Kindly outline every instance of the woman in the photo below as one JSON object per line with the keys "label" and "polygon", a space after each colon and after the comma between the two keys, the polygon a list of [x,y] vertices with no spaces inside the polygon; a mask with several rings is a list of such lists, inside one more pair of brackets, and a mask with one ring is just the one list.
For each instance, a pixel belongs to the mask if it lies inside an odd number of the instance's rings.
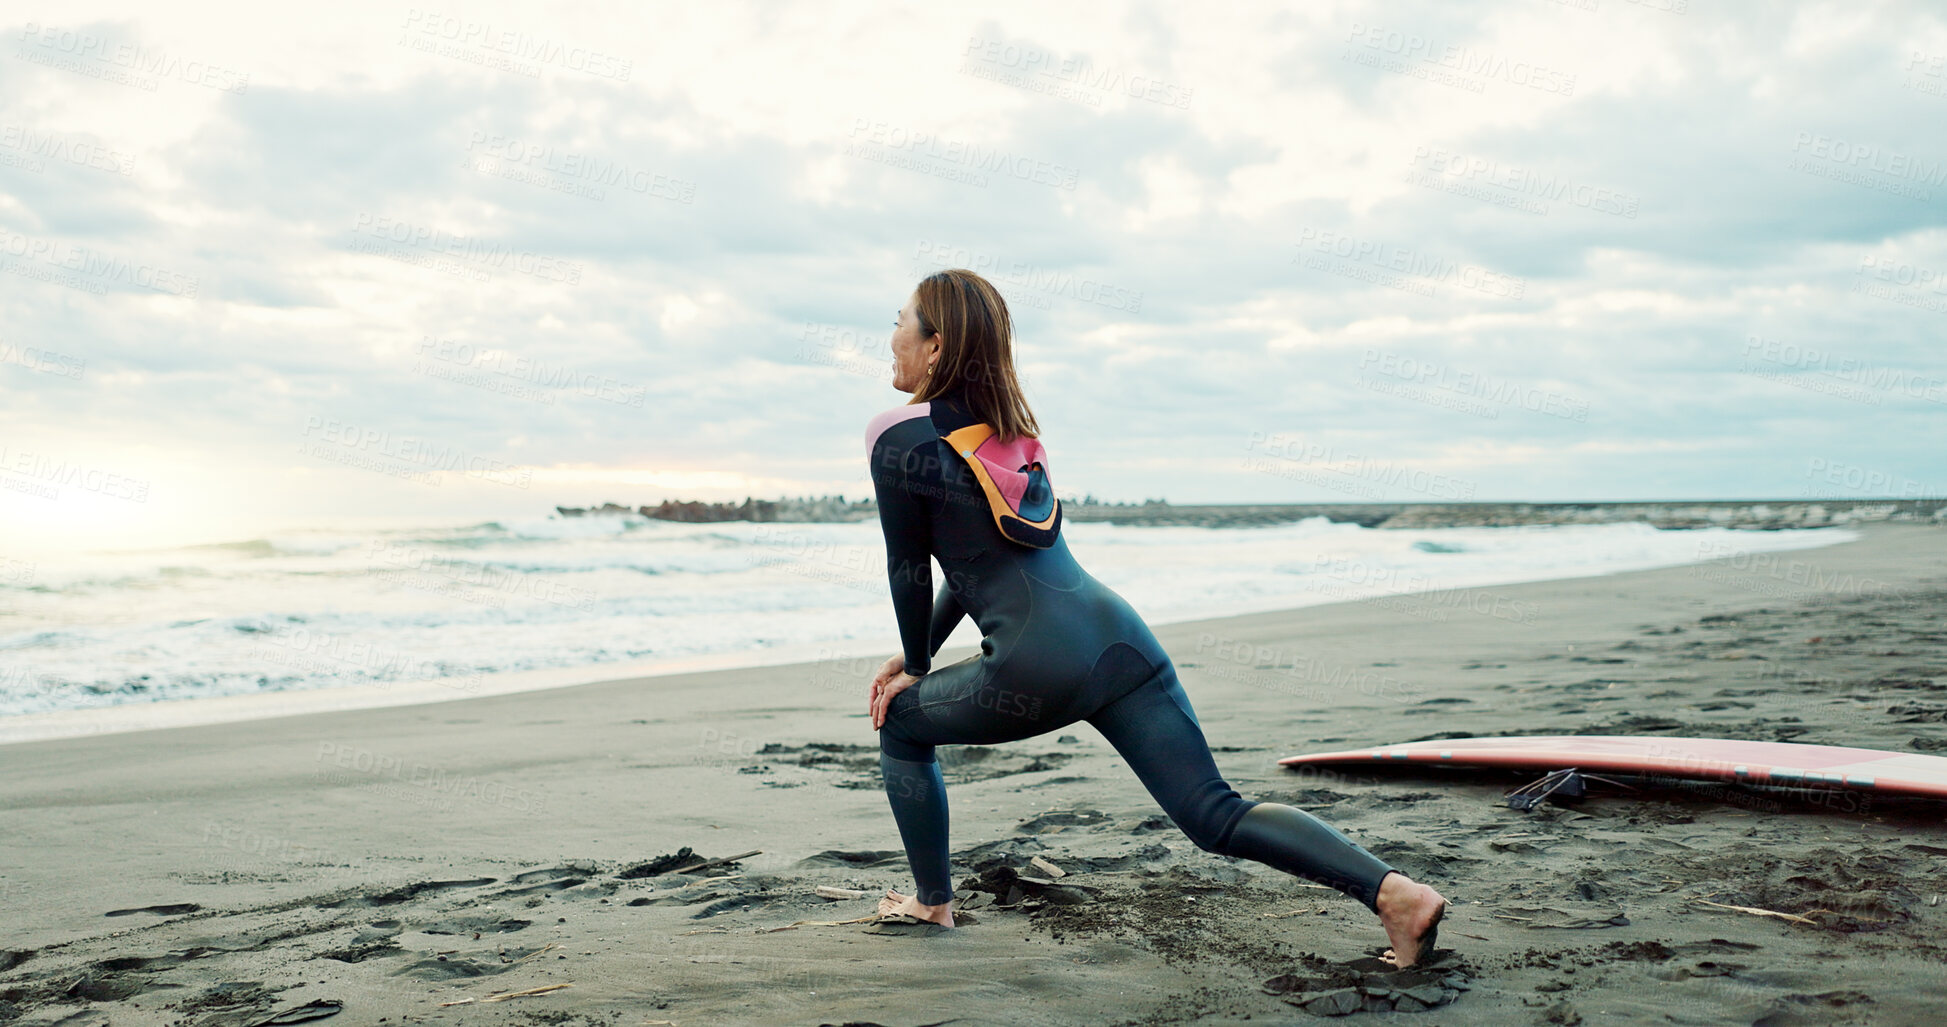
{"label": "woman", "polygon": [[[887,567],[903,651],[887,661],[869,688],[872,724],[881,733],[883,780],[917,885],[913,897],[889,891],[880,908],[952,927],[947,798],[934,747],[944,744],[991,744],[1031,737],[1086,719],[1114,746],[1176,825],[1201,849],[1257,861],[1358,897],[1381,918],[1396,966],[1414,965],[1432,950],[1447,902],[1432,888],[1410,880],[1310,814],[1287,805],[1245,800],[1222,779],[1169,657],[1127,601],[1080,569],[1057,531],[1047,549],[1015,543],[1001,534],[981,483],[941,436],[972,423],[991,425],[998,440],[1033,440],[1039,432],[1013,372],[1009,311],[994,286],[973,272],[954,268],[925,277],[899,313],[891,340],[895,388],[914,398],[871,419],[865,437],[887,552]],[[963,615],[971,615],[982,632],[981,654],[935,670],[929,662]],[[936,600],[932,593],[932,558],[947,574]]]}

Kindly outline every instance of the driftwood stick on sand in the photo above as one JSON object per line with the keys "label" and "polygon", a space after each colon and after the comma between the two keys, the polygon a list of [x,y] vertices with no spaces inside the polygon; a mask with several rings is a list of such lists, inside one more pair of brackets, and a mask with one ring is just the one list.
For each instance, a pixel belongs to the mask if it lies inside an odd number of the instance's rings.
{"label": "driftwood stick on sand", "polygon": [[793,929],[800,926],[837,926],[864,923],[880,919],[884,914],[874,914],[849,920],[831,921],[801,920],[783,926],[766,929],[762,933],[770,933]]}
{"label": "driftwood stick on sand", "polygon": [[542,947],[510,961],[512,963],[518,963],[524,961],[540,954],[559,947],[559,943],[550,942]]}
{"label": "driftwood stick on sand", "polygon": [[574,986],[570,983],[560,983],[517,991],[495,994],[482,998],[471,997],[439,1003],[440,1007],[446,1007],[485,1002],[498,1002],[513,998],[540,994]]}
{"label": "driftwood stick on sand", "polygon": [[[1699,898],[1695,900],[1712,907],[1754,915],[1780,918],[1791,922],[1816,925],[1817,922],[1805,916],[1744,906],[1722,904]],[[1831,913],[1835,911],[1823,909],[1807,910],[1808,913]]]}
{"label": "driftwood stick on sand", "polygon": [[696,863],[673,869],[666,872],[671,874],[692,873],[698,870],[736,861],[760,854],[763,850],[752,850],[736,855],[701,861]]}
{"label": "driftwood stick on sand", "polygon": [[573,987],[573,983],[559,983],[516,991],[497,994],[485,997],[480,1001],[487,1002],[497,1002],[519,997],[525,997]]}

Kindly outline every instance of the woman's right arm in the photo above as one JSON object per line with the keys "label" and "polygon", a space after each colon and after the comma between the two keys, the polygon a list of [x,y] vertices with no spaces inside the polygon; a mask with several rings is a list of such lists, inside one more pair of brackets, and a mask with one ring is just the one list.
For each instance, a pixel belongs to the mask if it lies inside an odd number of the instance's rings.
{"label": "woman's right arm", "polygon": [[953,588],[950,572],[934,601],[929,630],[931,653],[936,655],[966,612]]}
{"label": "woman's right arm", "polygon": [[888,580],[902,644],[906,673],[918,678],[930,670],[930,659],[937,646],[929,647],[930,633],[928,604],[931,597],[931,516],[906,469],[907,454],[882,436],[872,448],[870,470],[886,547]]}

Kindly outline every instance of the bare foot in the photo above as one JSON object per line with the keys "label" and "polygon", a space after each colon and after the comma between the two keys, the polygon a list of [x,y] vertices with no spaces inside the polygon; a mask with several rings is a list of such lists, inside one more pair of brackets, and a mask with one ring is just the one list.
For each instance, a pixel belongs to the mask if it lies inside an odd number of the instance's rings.
{"label": "bare foot", "polygon": [[902,895],[889,888],[885,897],[879,900],[877,912],[882,915],[904,914],[950,927],[955,926],[951,910],[951,902],[935,906],[930,906],[919,903],[916,898]]}
{"label": "bare foot", "polygon": [[1403,873],[1393,872],[1384,877],[1377,900],[1378,913],[1392,946],[1383,958],[1402,968],[1413,966],[1431,955],[1431,945],[1424,945],[1446,912],[1447,901],[1432,887],[1414,882]]}

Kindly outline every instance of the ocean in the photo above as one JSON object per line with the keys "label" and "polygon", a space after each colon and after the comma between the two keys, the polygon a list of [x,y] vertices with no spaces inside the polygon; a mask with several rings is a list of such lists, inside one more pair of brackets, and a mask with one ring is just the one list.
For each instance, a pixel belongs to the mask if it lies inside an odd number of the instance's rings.
{"label": "ocean", "polygon": [[[345,706],[390,704],[410,697],[455,698],[533,686],[620,678],[664,668],[767,664],[830,656],[881,660],[898,649],[878,523],[676,523],[631,516],[452,519],[372,528],[325,523],[211,545],[0,557],[0,718],[171,701],[259,695],[253,716],[317,706],[276,698],[309,695]],[[1489,594],[1442,591],[1670,566],[1737,554],[1808,548],[1854,540],[1852,529],[1663,531],[1639,524],[1409,530],[1369,529],[1317,518],[1268,528],[1135,527],[1070,521],[1063,529],[1080,563],[1155,625],[1386,595],[1416,616],[1443,619],[1476,613],[1516,619],[1533,613]],[[976,645],[977,630],[965,620],[948,645]],[[214,719],[175,705],[174,724]]]}

